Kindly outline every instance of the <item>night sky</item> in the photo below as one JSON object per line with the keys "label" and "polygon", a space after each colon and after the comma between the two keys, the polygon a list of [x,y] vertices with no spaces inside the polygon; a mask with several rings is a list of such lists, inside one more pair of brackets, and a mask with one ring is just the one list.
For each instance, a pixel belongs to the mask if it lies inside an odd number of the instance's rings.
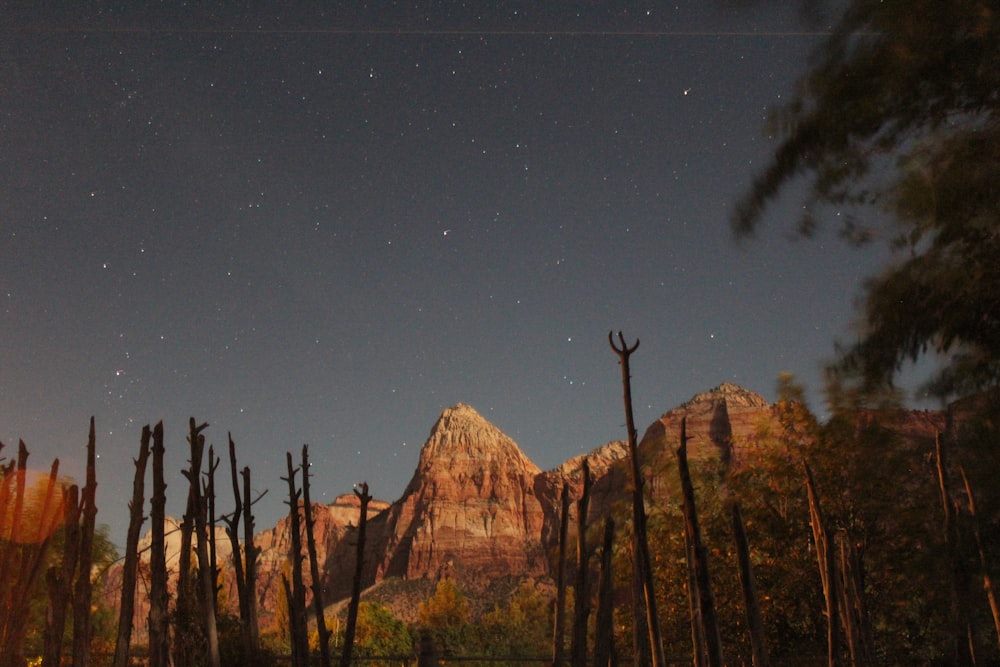
{"label": "night sky", "polygon": [[[307,3],[271,14],[248,2],[223,10],[199,4],[4,3],[0,18],[0,434],[9,458],[22,438],[40,469],[59,456],[64,473],[82,481],[88,418],[97,417],[99,518],[123,542],[135,454],[143,424],[165,421],[170,513],[181,514],[188,417],[210,423],[206,438],[223,452],[229,430],[258,488],[271,491],[256,508],[259,529],[272,526],[284,512],[285,452],[310,444],[314,499],[328,501],[366,480],[376,498],[397,499],[415,469],[420,448],[441,409],[463,401],[501,428],[544,470],[625,434],[619,366],[606,341],[610,329],[642,342],[632,361],[637,428],[697,393],[729,380],[774,400],[776,377],[788,370],[807,386],[813,407],[822,411],[820,366],[834,354],[834,340],[851,340],[855,300],[884,255],[848,247],[830,234],[809,241],[788,239],[799,200],[793,190],[770,211],[760,236],[737,244],[728,225],[729,212],[775,145],[763,131],[768,110],[788,99],[825,27],[801,21],[794,6],[705,1],[670,8],[663,3],[628,3],[628,10],[581,2],[468,3]],[[220,507],[231,507],[226,476]]]}

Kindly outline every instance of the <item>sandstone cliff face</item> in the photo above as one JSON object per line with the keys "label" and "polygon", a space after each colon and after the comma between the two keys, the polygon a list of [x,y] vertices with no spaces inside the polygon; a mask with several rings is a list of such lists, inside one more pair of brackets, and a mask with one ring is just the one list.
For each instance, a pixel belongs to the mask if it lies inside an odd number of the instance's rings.
{"label": "sandstone cliff face", "polygon": [[[466,405],[457,405],[442,412],[421,451],[418,465],[402,497],[392,504],[374,500],[370,505],[363,583],[366,588],[390,577],[419,580],[451,576],[467,588],[509,577],[544,576],[550,574],[547,556],[558,546],[562,486],[567,485],[572,495],[570,533],[577,531],[576,502],[582,490],[582,455],[542,473],[509,437]],[[717,459],[738,465],[752,450],[759,433],[779,428],[777,410],[759,395],[726,382],[665,413],[647,429],[639,445],[640,459],[655,503],[672,496],[671,487],[676,487],[675,451],[679,444],[681,418],[687,417],[689,456],[693,461]],[[345,494],[329,505],[314,505],[319,562],[326,602],[333,603],[348,597],[354,568],[359,502],[355,494]],[[617,503],[627,503],[629,482],[626,443],[618,441],[599,447],[586,455],[594,477],[589,520],[593,526]],[[261,550],[257,595],[263,629],[268,626],[282,591],[281,576],[285,570],[290,546],[290,523],[287,517],[273,528],[259,532],[254,541]],[[908,440],[925,439],[946,427],[943,413],[900,413],[878,417]],[[220,527],[217,534],[223,594],[231,610],[237,606],[232,579],[228,539]],[[176,570],[179,533],[168,544],[168,566]],[[142,598],[136,612],[136,629],[144,628],[148,607]]]}
{"label": "sandstone cliff face", "polygon": [[760,395],[729,383],[723,383],[714,389],[698,394],[680,406],[665,413],[647,429],[639,444],[640,453],[644,458],[655,459],[663,456],[672,457],[680,444],[681,421],[686,418],[686,429],[688,440],[688,458],[693,461],[717,457],[725,462],[739,459],[744,445],[752,440],[761,423],[775,420],[772,406]]}
{"label": "sandstone cliff face", "polygon": [[469,406],[457,405],[441,414],[422,450],[418,467],[402,498],[393,504],[386,517],[386,544],[379,575],[407,578],[440,576],[460,572],[467,577],[487,577],[544,572],[545,564],[539,540],[544,519],[543,508],[534,490],[534,482],[540,471],[523,453],[513,441]]}
{"label": "sandstone cliff face", "polygon": [[[329,505],[313,504],[317,557],[320,567],[324,600],[331,602],[349,595],[355,560],[354,539],[360,517],[360,502],[354,493],[339,496]],[[290,577],[290,570],[285,571],[291,548],[291,519],[285,516],[275,527],[255,535],[255,546],[261,550],[258,562],[258,573],[256,591],[259,607],[263,611],[262,622],[266,628],[268,616],[277,608],[278,595],[284,595],[281,578],[283,573]],[[376,517],[390,506],[388,502],[373,499],[368,506],[368,520],[373,523]],[[237,601],[235,584],[229,576],[226,580],[226,588],[231,600]],[[311,585],[308,560],[305,560],[304,577],[307,587]],[[302,542],[303,555],[308,556],[304,536]],[[311,590],[307,597],[311,600]]]}

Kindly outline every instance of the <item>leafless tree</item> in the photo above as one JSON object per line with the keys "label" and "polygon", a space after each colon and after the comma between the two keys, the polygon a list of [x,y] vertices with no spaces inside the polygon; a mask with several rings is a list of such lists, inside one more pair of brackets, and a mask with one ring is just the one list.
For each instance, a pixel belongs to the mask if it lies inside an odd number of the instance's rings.
{"label": "leafless tree", "polygon": [[701,627],[697,633],[704,642],[704,646],[694,645],[694,651],[703,653],[707,667],[722,667],[724,663],[722,655],[720,636],[708,565],[707,551],[702,539],[694,492],[687,457],[686,418],[682,418],[681,425],[680,445],[677,451],[678,467],[682,487],[684,524],[686,540],[690,556],[688,566],[693,575],[695,586],[688,594],[698,600],[697,609],[699,614],[691,621]]}
{"label": "leafless tree", "polygon": [[148,624],[150,663],[150,667],[168,667],[170,661],[169,650],[168,601],[165,537],[165,520],[166,486],[164,474],[164,433],[162,421],[154,427],[152,437],[152,487],[150,518],[150,607]]}
{"label": "leafless tree", "polygon": [[330,632],[326,625],[324,613],[324,604],[315,537],[313,510],[310,497],[310,466],[308,458],[308,445],[303,445],[302,452],[302,492],[306,530],[307,546],[310,562],[310,569],[313,595],[312,599],[316,620],[320,654],[320,667],[330,667]]}
{"label": "leafless tree", "polygon": [[295,477],[297,471],[294,467],[291,453],[287,451],[286,456],[288,477],[283,479],[288,483],[289,490],[288,501],[289,508],[291,541],[289,557],[292,569],[292,580],[289,588],[286,583],[289,605],[292,657],[296,667],[308,665],[309,654],[306,615],[305,588],[303,581],[303,556],[301,540],[300,491],[296,488]]}
{"label": "leafless tree", "polygon": [[138,546],[142,525],[145,519],[143,512],[145,500],[145,479],[147,463],[150,451],[151,429],[147,424],[142,430],[138,458],[134,460],[135,468],[132,497],[129,503],[130,518],[126,539],[126,551],[123,565],[121,599],[113,667],[127,667],[129,659],[138,569]]}
{"label": "leafless tree", "polygon": [[615,344],[612,331],[608,335],[609,344],[618,357],[622,372],[623,396],[625,412],[632,492],[633,547],[632,551],[633,563],[634,658],[636,667],[664,667],[665,660],[648,545],[643,481],[638,453],[638,438],[634,423],[630,381],[630,357],[639,346],[638,338],[631,347],[626,344],[623,334],[618,332],[620,347]]}
{"label": "leafless tree", "polygon": [[356,549],[355,570],[352,582],[352,592],[349,604],[344,643],[339,667],[350,667],[352,659],[353,648],[360,598],[361,594],[368,507],[371,499],[367,482],[364,482],[354,491],[360,502],[360,510]]}
{"label": "leafless tree", "polygon": [[74,622],[73,627],[73,667],[88,667],[90,663],[92,628],[92,618],[91,611],[92,589],[91,573],[93,561],[93,549],[95,526],[97,512],[96,501],[96,443],[94,418],[91,416],[87,450],[86,483],[81,494],[81,521],[78,569],[75,585],[73,609]]}

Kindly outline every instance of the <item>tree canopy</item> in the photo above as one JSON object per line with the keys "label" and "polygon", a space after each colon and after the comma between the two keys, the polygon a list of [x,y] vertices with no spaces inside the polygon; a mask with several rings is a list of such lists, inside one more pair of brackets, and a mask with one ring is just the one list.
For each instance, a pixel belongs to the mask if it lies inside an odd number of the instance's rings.
{"label": "tree canopy", "polygon": [[931,351],[941,354],[945,362],[928,387],[942,397],[996,385],[1000,377],[1000,182],[1000,8],[994,0],[851,0],[831,33],[814,55],[811,68],[792,100],[771,118],[781,138],[770,160],[737,207],[731,223],[738,236],[749,236],[764,222],[767,208],[791,182],[803,179],[810,185],[797,227],[800,234],[812,235],[825,211],[839,213],[840,233],[852,242],[885,241],[895,251],[892,263],[867,286],[858,341],[840,350],[840,357],[831,370],[836,378],[850,378],[866,391],[890,386],[901,367]]}

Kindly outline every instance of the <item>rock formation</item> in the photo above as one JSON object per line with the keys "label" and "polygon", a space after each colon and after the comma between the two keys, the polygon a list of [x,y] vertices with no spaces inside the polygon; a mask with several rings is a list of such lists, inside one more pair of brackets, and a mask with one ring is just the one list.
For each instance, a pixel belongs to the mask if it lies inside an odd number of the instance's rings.
{"label": "rock formation", "polygon": [[465,577],[486,578],[508,574],[541,574],[547,569],[539,540],[544,518],[543,508],[534,491],[534,481],[541,471],[529,460],[512,440],[467,405],[458,405],[443,411],[421,451],[418,467],[401,499],[394,503],[387,516],[387,541],[379,574],[404,578],[437,577],[461,571]]}
{"label": "rock formation", "polygon": [[[389,579],[421,582],[450,575],[468,588],[508,578],[547,576],[551,568],[548,557],[557,546],[561,487],[568,483],[573,498],[580,496],[582,455],[573,458],[553,470],[542,472],[520,449],[516,443],[468,406],[460,404],[442,411],[420,453],[419,464],[402,496],[392,504],[374,500],[369,507],[368,543],[363,579],[365,587]],[[693,462],[714,459],[737,465],[750,453],[759,434],[778,427],[778,411],[759,395],[726,382],[667,412],[648,427],[639,445],[640,460],[654,498],[669,496],[677,475],[672,473],[682,417],[687,419],[689,457]],[[355,557],[352,533],[357,528],[359,505],[355,494],[345,494],[329,505],[314,505],[318,552],[326,599],[332,604],[348,595]],[[290,543],[288,518],[257,535],[255,541],[260,550],[257,594],[262,629],[267,629],[276,606]],[[586,454],[595,480],[591,495],[590,518],[593,525],[627,495],[626,443],[613,441]],[[942,413],[905,413],[891,426],[907,439],[923,436],[945,426]],[[222,591],[235,610],[235,594],[228,571],[229,543],[219,528],[219,564],[223,566]],[[136,628],[144,628],[148,607],[142,599],[137,606]],[[176,568],[178,544],[168,544],[168,563]]]}
{"label": "rock formation", "polygon": [[682,418],[687,419],[688,457],[691,461],[718,458],[726,462],[739,458],[743,446],[752,440],[763,422],[770,421],[775,418],[771,405],[760,395],[730,383],[724,383],[711,390],[698,394],[683,404],[665,413],[647,429],[639,444],[641,455],[653,458],[664,452],[671,458],[679,445],[680,427]]}

